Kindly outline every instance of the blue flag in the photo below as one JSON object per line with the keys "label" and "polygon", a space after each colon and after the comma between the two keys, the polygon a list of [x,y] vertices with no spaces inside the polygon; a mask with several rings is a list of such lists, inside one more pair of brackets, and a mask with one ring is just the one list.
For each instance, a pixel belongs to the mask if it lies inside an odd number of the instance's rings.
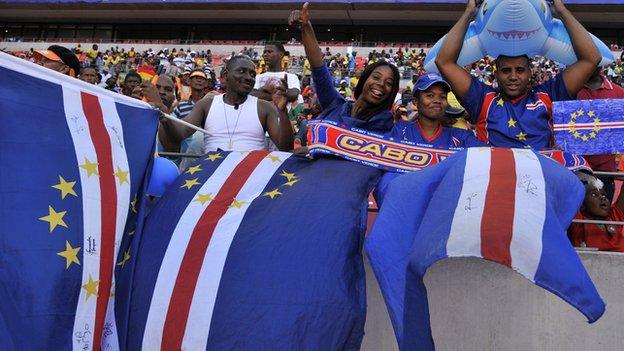
{"label": "blue flag", "polygon": [[584,314],[590,322],[596,321],[604,312],[605,306],[565,233],[584,196],[583,186],[573,173],[549,159],[527,149],[470,148],[454,155],[436,166],[398,177],[390,184],[378,218],[366,242],[366,249],[386,302],[397,339],[402,350],[434,350],[429,321],[429,311],[423,277],[430,266],[437,261],[449,257],[478,257],[502,264],[513,269],[537,285],[559,296]]}
{"label": "blue flag", "polygon": [[624,152],[624,99],[604,99],[602,100],[582,100],[560,101],[553,103],[554,134],[556,144],[568,152],[583,155],[612,154]]}
{"label": "blue flag", "polygon": [[365,316],[365,286],[361,247],[366,227],[367,196],[381,175],[379,170],[344,160],[323,158],[315,161],[288,153],[259,151],[243,152],[232,151],[208,153],[178,178],[154,207],[145,223],[134,278],[126,349],[255,350],[358,350],[362,339]]}
{"label": "blue flag", "polygon": [[106,318],[115,297],[114,267],[124,258],[116,256],[129,214],[133,211],[136,195],[142,184],[153,150],[158,119],[156,113],[145,103],[116,94],[23,60],[0,53],[0,161],[2,165],[0,188],[0,281],[0,337],[3,349],[66,350],[98,350],[103,332],[116,333],[116,324]]}

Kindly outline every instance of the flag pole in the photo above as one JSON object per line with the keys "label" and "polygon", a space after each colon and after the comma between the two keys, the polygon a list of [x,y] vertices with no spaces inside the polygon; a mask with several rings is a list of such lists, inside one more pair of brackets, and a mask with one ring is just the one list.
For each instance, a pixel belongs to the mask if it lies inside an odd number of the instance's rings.
{"label": "flag pole", "polygon": [[183,125],[196,131],[198,131],[208,136],[212,136],[208,131],[176,117],[172,115],[161,112],[163,111],[158,110],[161,114],[161,115],[169,120]]}

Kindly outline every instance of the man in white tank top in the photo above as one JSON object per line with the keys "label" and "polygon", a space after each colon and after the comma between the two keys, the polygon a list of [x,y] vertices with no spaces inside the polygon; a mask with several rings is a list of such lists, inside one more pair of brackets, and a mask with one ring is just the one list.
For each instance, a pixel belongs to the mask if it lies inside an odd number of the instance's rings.
{"label": "man in white tank top", "polygon": [[[189,115],[182,120],[205,129],[211,134],[204,136],[204,151],[207,152],[219,149],[227,151],[236,150],[257,150],[266,148],[265,137],[265,131],[268,135],[280,151],[290,151],[293,147],[293,131],[287,113],[287,107],[288,99],[286,93],[288,86],[285,79],[273,95],[273,102],[265,101],[250,95],[255,82],[255,66],[248,56],[235,56],[226,63],[225,81],[226,93],[222,95],[209,95],[197,102]],[[161,117],[161,126],[166,129],[168,137],[176,141],[180,141],[193,134],[194,130]]]}

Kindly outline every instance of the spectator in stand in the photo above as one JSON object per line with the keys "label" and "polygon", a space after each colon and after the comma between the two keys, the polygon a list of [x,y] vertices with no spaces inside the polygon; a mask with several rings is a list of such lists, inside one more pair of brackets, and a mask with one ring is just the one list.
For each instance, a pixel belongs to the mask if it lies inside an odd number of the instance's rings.
{"label": "spectator in stand", "polygon": [[98,46],[97,44],[93,44],[91,48],[87,50],[87,57],[91,64],[92,63],[93,63],[97,57],[99,52],[98,51]]}
{"label": "spectator in stand", "polygon": [[285,54],[285,50],[282,44],[278,43],[266,44],[263,51],[263,57],[266,67],[266,72],[256,76],[256,81],[252,95],[267,101],[271,101],[274,92],[280,85],[280,81],[286,74],[289,88],[287,92],[288,100],[290,102],[298,101],[302,103],[304,99],[300,98],[300,85],[299,78],[294,74],[285,72],[282,65],[282,61]]}
{"label": "spectator in stand", "polygon": [[451,91],[450,85],[437,74],[427,74],[420,77],[415,84],[414,99],[416,102],[418,114],[415,122],[408,122],[403,120],[399,120],[396,126],[402,133],[402,140],[413,142],[433,148],[442,149],[446,149],[462,147],[468,147],[483,146],[486,144],[474,137],[473,133],[462,129],[444,127],[442,123],[446,117],[446,112],[448,108],[447,94]]}
{"label": "spectator in stand", "polygon": [[127,73],[124,78],[122,89],[122,94],[128,96],[132,96],[132,94],[135,88],[141,84],[142,80],[141,76],[135,71],[133,70]]}
{"label": "spectator in stand", "polygon": [[[197,126],[201,126],[208,131],[211,135],[204,135],[204,152],[219,150],[251,150],[266,149],[265,131],[269,133],[271,139],[280,150],[285,151],[292,150],[293,142],[293,134],[291,125],[287,115],[287,83],[284,78],[280,87],[276,88],[272,103],[262,100],[250,95],[255,81],[255,66],[248,56],[234,56],[227,62],[225,75],[226,89],[226,94],[209,96],[199,101],[188,116],[183,120]],[[171,141],[178,142],[190,136],[195,130],[165,119],[160,120]]]}
{"label": "spectator in stand", "polygon": [[[197,102],[201,100],[205,95],[205,90],[208,79],[206,74],[202,69],[197,69],[192,71],[189,77],[189,85],[191,89],[191,93],[188,99],[183,101],[180,101],[174,110],[174,114],[177,118],[182,119],[188,116]],[[191,136],[181,141],[179,152],[186,153],[193,138],[198,138],[204,135],[199,132],[196,132]]]}
{"label": "spectator in stand", "polygon": [[83,67],[80,72],[78,78],[88,83],[96,85],[99,84],[99,74],[94,67]]}
{"label": "spectator in stand", "polygon": [[[624,221],[624,192],[620,192],[617,201],[612,206],[604,189],[603,183],[597,178],[592,175],[581,172],[577,174],[585,187],[586,194],[582,205],[575,219],[587,219],[607,221]],[[597,224],[573,223],[568,230],[568,235],[573,245],[577,247],[590,247],[605,251],[611,251],[624,252],[624,227],[612,225]]]}
{"label": "spectator in stand", "polygon": [[80,71],[80,62],[74,53],[70,50],[64,47],[57,45],[52,45],[46,50],[34,51],[34,57],[39,64],[45,67],[75,78]]}
{"label": "spectator in stand", "polygon": [[[597,67],[587,83],[582,88],[577,95],[577,99],[581,100],[604,99],[624,99],[624,88],[610,82],[606,77],[601,74],[602,68]],[[594,171],[598,171],[617,172],[617,167],[615,159],[615,155],[586,155],[585,158]],[[615,188],[614,178],[610,177],[599,177],[604,185],[604,190],[609,200],[613,199]]]}
{"label": "spectator in stand", "polygon": [[457,62],[467,28],[477,12],[476,0],[469,0],[465,12],[448,34],[436,58],[435,63],[442,74],[448,81],[464,107],[468,110],[473,122],[477,127],[477,135],[482,141],[490,143],[495,146],[512,147],[531,147],[537,149],[551,148],[553,139],[551,124],[552,101],[573,99],[586,81],[600,61],[601,57],[589,34],[564,5],[561,0],[554,0],[551,6],[554,13],[558,13],[570,36],[578,61],[570,66],[562,73],[544,84],[533,87],[529,86],[531,75],[531,60],[526,56],[511,57],[499,56],[496,60],[496,69],[495,76],[500,90],[495,90],[469,75]]}
{"label": "spectator in stand", "polygon": [[312,68],[312,75],[318,100],[322,108],[321,118],[330,120],[344,124],[349,127],[356,127],[379,133],[389,133],[393,127],[393,117],[391,109],[394,98],[399,89],[399,76],[398,71],[395,67],[384,61],[368,66],[364,72],[355,89],[354,96],[356,100],[353,102],[347,101],[338,93],[334,87],[332,78],[328,68],[325,64],[311,23],[308,9],[310,4],[305,2],[301,11],[295,10],[290,14],[289,21],[290,26],[301,28],[302,41],[308,59]]}

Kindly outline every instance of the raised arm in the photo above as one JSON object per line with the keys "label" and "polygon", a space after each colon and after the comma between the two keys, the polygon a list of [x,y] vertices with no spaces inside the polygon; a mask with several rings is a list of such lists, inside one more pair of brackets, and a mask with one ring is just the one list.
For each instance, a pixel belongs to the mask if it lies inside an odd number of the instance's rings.
{"label": "raised arm", "polygon": [[553,12],[555,12],[561,20],[566,28],[571,39],[571,43],[577,58],[577,62],[569,66],[563,73],[563,77],[564,83],[568,92],[571,97],[575,97],[579,91],[587,81],[601,60],[601,56],[589,34],[583,26],[579,23],[565,6],[561,0],[554,0],[552,6]]}
{"label": "raised arm", "polygon": [[457,64],[458,57],[461,51],[466,32],[470,23],[474,18],[477,11],[477,5],[476,0],[469,0],[466,9],[456,24],[452,28],[446,36],[444,41],[435,59],[435,63],[443,77],[451,86],[454,94],[461,99],[467,94],[471,84],[471,76],[464,68]]}
{"label": "raised arm", "polygon": [[289,17],[289,25],[293,27],[297,27],[301,29],[302,37],[302,42],[309,62],[312,68],[322,67],[324,64],[322,54],[312,26],[310,21],[309,10],[309,4],[307,1],[299,12],[299,10],[292,11]]}
{"label": "raised arm", "polygon": [[[195,131],[195,130],[175,122],[163,117],[160,121],[161,126],[166,132],[167,137],[173,142],[179,142],[192,135]],[[182,120],[190,123],[201,128],[205,117],[210,108],[212,101],[212,95],[208,95],[196,103],[189,115]]]}

